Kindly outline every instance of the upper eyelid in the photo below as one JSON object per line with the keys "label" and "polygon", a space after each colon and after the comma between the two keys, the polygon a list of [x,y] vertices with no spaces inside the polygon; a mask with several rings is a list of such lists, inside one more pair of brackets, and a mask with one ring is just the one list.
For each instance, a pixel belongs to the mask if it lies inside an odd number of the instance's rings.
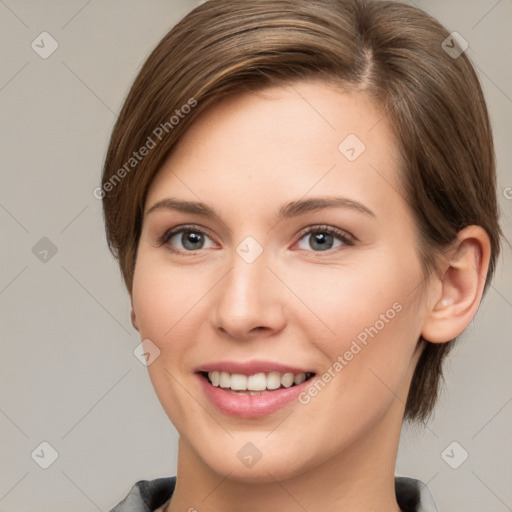
{"label": "upper eyelid", "polygon": [[325,231],[337,236],[344,238],[347,238],[351,240],[356,240],[356,237],[349,232],[343,229],[332,226],[325,224],[321,225],[316,225],[308,226],[302,229],[298,234],[299,239],[308,234],[316,231],[320,232]]}
{"label": "upper eyelid", "polygon": [[164,231],[162,235],[158,237],[159,242],[162,244],[166,243],[172,237],[180,233],[188,231],[197,231],[207,236],[213,240],[213,237],[209,233],[207,229],[201,226],[194,224],[184,224],[186,225],[181,225],[173,227]]}

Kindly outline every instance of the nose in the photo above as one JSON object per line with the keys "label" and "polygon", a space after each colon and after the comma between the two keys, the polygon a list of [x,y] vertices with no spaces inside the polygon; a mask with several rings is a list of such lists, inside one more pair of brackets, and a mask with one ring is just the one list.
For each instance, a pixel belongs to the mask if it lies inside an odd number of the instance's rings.
{"label": "nose", "polygon": [[267,266],[267,259],[264,252],[259,258],[249,264],[235,253],[232,259],[232,267],[216,288],[217,292],[213,299],[215,305],[213,309],[212,323],[216,331],[233,340],[245,341],[258,337],[270,336],[282,330],[286,324],[286,315],[283,301],[285,294],[280,285],[279,281]]}

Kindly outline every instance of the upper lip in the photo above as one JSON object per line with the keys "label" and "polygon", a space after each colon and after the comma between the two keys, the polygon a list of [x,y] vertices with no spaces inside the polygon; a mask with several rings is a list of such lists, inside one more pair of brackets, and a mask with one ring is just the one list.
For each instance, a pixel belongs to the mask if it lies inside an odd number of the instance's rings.
{"label": "upper lip", "polygon": [[216,371],[225,372],[233,374],[252,375],[259,373],[263,373],[278,372],[283,374],[286,373],[292,373],[296,374],[303,373],[314,373],[311,370],[285,364],[269,361],[257,360],[240,362],[234,361],[221,361],[209,363],[206,363],[196,368],[195,372],[205,372]]}

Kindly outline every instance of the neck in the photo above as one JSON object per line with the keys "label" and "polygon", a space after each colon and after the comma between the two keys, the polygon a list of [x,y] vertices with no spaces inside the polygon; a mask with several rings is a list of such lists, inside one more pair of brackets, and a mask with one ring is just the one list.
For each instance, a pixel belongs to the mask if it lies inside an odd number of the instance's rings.
{"label": "neck", "polygon": [[281,512],[284,508],[288,512],[301,512],[318,510],[352,512],[399,512],[394,490],[394,471],[403,411],[402,405],[396,399],[394,405],[372,431],[364,433],[346,449],[317,465],[290,478],[279,480],[269,475],[268,481],[256,483],[236,480],[232,474],[222,475],[214,471],[201,460],[187,441],[180,437],[178,459],[177,484],[172,500],[167,508],[169,512],[187,511],[232,512],[239,511],[242,503],[244,512]]}

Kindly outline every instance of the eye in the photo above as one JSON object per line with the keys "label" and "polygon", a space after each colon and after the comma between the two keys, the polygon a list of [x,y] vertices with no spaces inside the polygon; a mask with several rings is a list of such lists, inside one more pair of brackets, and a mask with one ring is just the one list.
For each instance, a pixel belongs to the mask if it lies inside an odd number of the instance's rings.
{"label": "eye", "polygon": [[312,250],[316,252],[324,252],[344,246],[349,246],[354,245],[354,240],[345,232],[336,228],[329,226],[308,227],[307,231],[303,232],[301,237],[297,244],[298,248],[302,250]]}
{"label": "eye", "polygon": [[163,235],[159,241],[160,245],[167,245],[172,250],[176,252],[190,252],[215,247],[215,243],[211,239],[203,230],[195,226],[181,226],[169,230]]}

